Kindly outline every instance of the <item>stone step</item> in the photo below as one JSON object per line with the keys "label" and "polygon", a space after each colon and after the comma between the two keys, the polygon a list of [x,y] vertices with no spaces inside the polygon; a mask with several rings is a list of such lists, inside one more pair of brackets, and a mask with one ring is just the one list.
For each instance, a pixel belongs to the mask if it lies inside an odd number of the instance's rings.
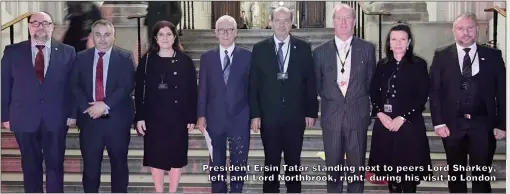
{"label": "stone step", "polygon": [[[306,130],[304,135],[303,146],[303,150],[308,151],[323,151],[323,142],[322,131],[318,130]],[[193,130],[190,134],[188,144],[190,150],[207,150],[207,145],[202,134],[197,130]],[[430,151],[434,153],[444,153],[444,149],[442,139],[433,132],[426,132],[429,140]],[[68,131],[66,142],[66,149],[79,149],[79,131],[75,128],[73,128]],[[13,134],[6,132],[2,134],[2,148],[9,149],[17,149],[18,145]],[[264,149],[261,138],[260,133],[256,133],[251,132],[250,145],[250,150],[262,150]],[[137,135],[133,129],[130,134],[132,135],[129,147],[131,149],[143,149],[143,137]],[[506,140],[497,140],[496,154],[506,154]],[[371,147],[372,131],[367,131],[367,151],[370,151]]]}
{"label": "stone step", "polygon": [[[193,155],[188,156],[188,165],[182,169],[182,174],[208,174],[209,158],[205,150],[199,152],[195,151],[191,152]],[[83,170],[83,161],[79,150],[75,149],[71,149],[66,152],[66,158],[64,164],[64,169],[65,173],[81,173]],[[301,166],[307,169],[302,170],[303,174],[320,176],[318,175],[325,175],[325,171],[317,169],[325,164],[323,160],[317,157],[303,157],[301,161]],[[129,155],[128,164],[130,174],[150,174],[150,167],[143,167],[143,155],[134,155],[137,154],[142,154],[142,152],[137,152]],[[18,173],[22,172],[21,165],[21,157],[17,156],[2,156],[2,173]],[[432,162],[431,169],[438,169],[433,171],[434,175],[438,177],[442,176],[447,177],[447,171],[441,168],[447,165],[443,155],[437,154],[431,154]],[[494,160],[492,165],[494,169],[492,172],[491,176],[498,180],[506,180],[506,160]],[[255,169],[256,165],[260,166],[264,164],[264,159],[259,157],[253,157],[251,155],[248,161],[249,170],[247,170],[249,175],[259,175],[263,172],[259,169]],[[111,172],[110,160],[106,154],[102,164],[102,173],[105,174]],[[368,166],[368,161],[364,164]],[[283,158],[281,164],[284,164]],[[281,173],[283,175],[283,169]]]}
{"label": "stone step", "polygon": [[[179,188],[184,189],[193,187],[195,189],[183,190],[189,192],[210,192],[210,185],[209,176],[204,174],[183,174],[180,178]],[[10,185],[22,185],[23,177],[21,173],[3,173],[1,174],[3,188],[10,189],[21,188],[20,186],[16,187]],[[135,175],[129,174],[130,188],[135,188],[144,187],[148,189],[154,184],[151,175]],[[439,181],[437,182],[421,182],[417,189],[420,191],[440,191],[442,192],[447,191],[447,181]],[[65,174],[65,183],[66,187],[72,187],[67,189],[76,192],[81,190],[82,174]],[[305,191],[310,190],[314,192],[321,191],[325,192],[326,182],[322,181],[302,181],[302,187]],[[256,189],[256,192],[261,192],[262,185],[262,181],[252,180],[251,177],[245,183],[245,187],[248,190]],[[388,186],[381,184],[374,184],[366,182],[363,188],[367,191],[386,191]],[[505,181],[497,181],[490,183],[494,192],[505,192]],[[101,184],[105,192],[109,192],[109,190],[105,190],[111,185],[111,176],[104,173],[101,177]],[[280,187],[284,191],[285,189],[284,182],[280,180]],[[168,183],[168,176],[165,176],[164,182]],[[471,188],[471,183],[468,183],[468,187]],[[19,192],[23,190],[19,189],[16,191]],[[343,185],[347,185],[345,181]]]}

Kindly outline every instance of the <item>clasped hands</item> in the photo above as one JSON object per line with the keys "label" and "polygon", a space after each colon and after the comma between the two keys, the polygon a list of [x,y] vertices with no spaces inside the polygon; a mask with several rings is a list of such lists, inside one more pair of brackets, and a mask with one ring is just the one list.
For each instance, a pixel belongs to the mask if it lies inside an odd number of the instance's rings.
{"label": "clasped hands", "polygon": [[389,131],[396,132],[397,132],[404,123],[404,120],[398,117],[396,117],[393,119],[384,113],[382,112],[378,112],[377,116],[386,129],[387,128]]}
{"label": "clasped hands", "polygon": [[97,101],[93,102],[89,102],[90,107],[85,110],[85,113],[89,114],[89,115],[92,119],[96,119],[100,117],[105,114],[108,108],[108,106],[102,101]]}

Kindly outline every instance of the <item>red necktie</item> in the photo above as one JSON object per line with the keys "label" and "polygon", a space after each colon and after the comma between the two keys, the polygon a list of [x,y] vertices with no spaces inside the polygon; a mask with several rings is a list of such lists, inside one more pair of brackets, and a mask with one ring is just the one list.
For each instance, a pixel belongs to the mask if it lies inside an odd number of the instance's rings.
{"label": "red necktie", "polygon": [[38,48],[38,53],[36,54],[35,61],[35,69],[37,78],[42,84],[44,77],[44,57],[43,50],[41,50],[45,48],[45,46],[43,45],[36,45],[37,50]]}
{"label": "red necktie", "polygon": [[103,101],[105,94],[104,94],[103,75],[103,57],[105,53],[106,52],[100,52],[98,53],[99,57],[97,63],[96,72],[95,91],[95,100],[98,101]]}

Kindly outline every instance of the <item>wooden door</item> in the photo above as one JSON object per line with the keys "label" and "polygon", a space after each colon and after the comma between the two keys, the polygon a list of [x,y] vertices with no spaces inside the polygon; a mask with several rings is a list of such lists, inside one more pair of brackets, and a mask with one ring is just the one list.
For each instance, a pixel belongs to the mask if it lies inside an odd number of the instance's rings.
{"label": "wooden door", "polygon": [[241,22],[239,21],[240,15],[240,2],[238,1],[211,1],[212,7],[211,28],[215,30],[215,25],[218,18],[224,15],[229,15],[233,17],[236,21],[237,23]]}
{"label": "wooden door", "polygon": [[326,8],[325,1],[301,1],[300,3],[299,1],[300,19],[300,28],[324,28],[325,26],[325,10]]}

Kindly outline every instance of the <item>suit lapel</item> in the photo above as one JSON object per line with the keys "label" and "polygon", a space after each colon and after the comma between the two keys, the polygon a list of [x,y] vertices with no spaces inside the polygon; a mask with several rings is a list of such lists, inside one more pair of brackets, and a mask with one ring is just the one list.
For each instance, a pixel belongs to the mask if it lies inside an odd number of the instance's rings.
{"label": "suit lapel", "polygon": [[105,91],[105,95],[108,96],[113,92],[114,80],[116,78],[114,72],[116,72],[117,65],[119,65],[120,57],[118,54],[118,51],[116,47],[113,47],[111,51],[110,57],[108,65],[107,73],[106,86]]}
{"label": "suit lapel", "polygon": [[348,94],[352,93],[350,88],[352,88],[352,84],[356,77],[358,73],[358,70],[363,63],[362,49],[360,47],[357,37],[353,37],[352,40],[352,47],[350,53],[351,57],[350,64],[350,69],[351,67],[349,78],[347,89],[347,94]]}
{"label": "suit lapel", "polygon": [[268,40],[267,38],[266,44],[268,55],[266,55],[270,58],[268,59],[271,63],[267,64],[271,67],[267,67],[271,70],[269,73],[274,75],[270,75],[275,77],[273,78],[276,79],[277,72],[278,74],[279,72],[279,67],[277,55],[275,51],[275,47],[276,43],[274,42],[274,38],[272,35]]}
{"label": "suit lapel", "polygon": [[[291,72],[290,71],[295,69],[294,65],[291,64],[296,64],[298,63],[297,59],[300,52],[299,51],[303,48],[299,48],[295,45],[297,45],[296,40],[293,36],[289,35],[290,37],[289,45],[288,50],[289,48],[289,55],[291,56],[288,56],[289,60],[287,70],[287,72]],[[285,57],[285,54],[284,55]]]}
{"label": "suit lapel", "polygon": [[333,39],[327,43],[328,50],[327,48],[328,55],[327,53],[325,56],[329,56],[328,57],[325,62],[325,68],[326,72],[323,72],[330,74],[334,80],[335,84],[335,87],[340,94],[340,95],[343,99],[343,95],[338,84],[338,83],[339,80],[337,80],[338,76],[338,68],[337,59],[335,40]]}
{"label": "suit lapel", "polygon": [[33,79],[34,84],[35,83],[39,83],[39,80],[38,82],[37,78],[34,66],[35,66],[33,61],[32,60],[32,53],[31,42],[29,41],[27,41],[23,44],[22,49],[23,47],[23,52],[29,53],[29,57],[20,57],[21,63],[19,64],[14,64],[21,66],[18,68],[25,68],[27,71],[29,75],[28,76],[29,79]]}
{"label": "suit lapel", "polygon": [[232,81],[235,75],[237,75],[238,69],[242,67],[238,67],[240,66],[236,64],[239,60],[240,56],[239,55],[239,50],[237,46],[236,44],[234,47],[233,54],[233,58],[230,65],[231,65],[229,75],[226,86],[228,87],[228,86],[232,84]]}
{"label": "suit lapel", "polygon": [[52,76],[53,72],[59,69],[63,70],[60,68],[62,67],[57,67],[61,64],[58,62],[62,61],[61,58],[62,57],[60,54],[61,49],[59,44],[53,40],[51,42],[51,47],[49,63],[47,69],[45,76],[45,80],[43,83],[43,84],[47,82]]}
{"label": "suit lapel", "polygon": [[220,75],[220,76],[216,76],[214,77],[218,77],[218,81],[221,81],[222,85],[226,87],[226,85],[223,78],[223,59],[221,59],[221,55],[220,54],[221,50],[219,46],[217,47],[216,47],[213,53],[213,58],[215,59],[213,62],[213,67],[211,67],[213,71],[213,72],[217,72],[218,75]]}
{"label": "suit lapel", "polygon": [[95,80],[93,80],[94,70],[94,60],[95,50],[96,49],[92,48],[88,50],[87,56],[85,61],[86,65],[84,66],[89,67],[85,73],[87,79],[86,81],[87,91],[89,91],[90,99],[93,99],[93,90],[94,90],[93,86],[93,82],[95,82]]}
{"label": "suit lapel", "polygon": [[479,73],[482,77],[483,76],[485,75],[485,71],[487,66],[487,60],[486,62],[487,57],[486,52],[484,51],[486,51],[485,47],[481,47],[483,46],[477,44],[478,54],[477,53],[479,68]]}
{"label": "suit lapel", "polygon": [[450,54],[451,58],[451,62],[448,64],[452,64],[451,67],[454,70],[455,74],[456,75],[460,77],[462,74],[461,70],[460,68],[462,64],[459,63],[459,56],[458,56],[456,44],[453,44],[449,49]]}

